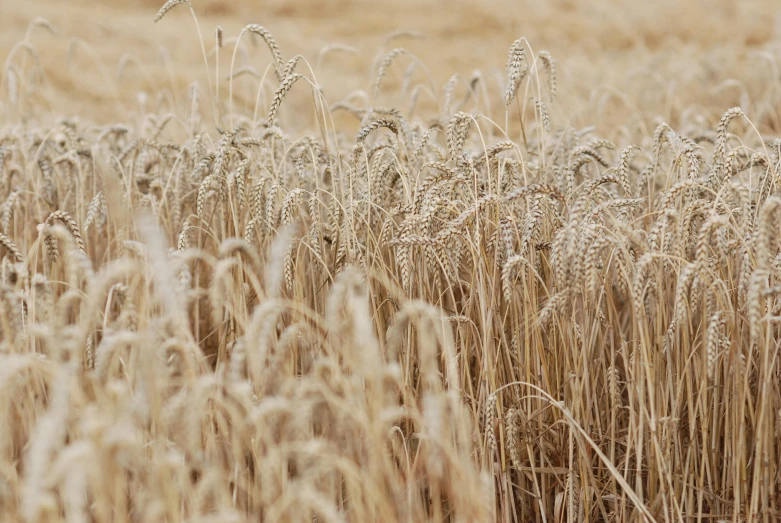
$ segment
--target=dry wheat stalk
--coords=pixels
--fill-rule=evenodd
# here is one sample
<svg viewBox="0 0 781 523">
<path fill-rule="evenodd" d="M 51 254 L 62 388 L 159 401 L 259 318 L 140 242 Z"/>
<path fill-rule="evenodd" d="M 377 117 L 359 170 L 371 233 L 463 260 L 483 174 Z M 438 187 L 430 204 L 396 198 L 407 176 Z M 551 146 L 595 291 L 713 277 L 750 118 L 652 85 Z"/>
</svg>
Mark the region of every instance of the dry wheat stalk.
<svg viewBox="0 0 781 523">
<path fill-rule="evenodd" d="M 77 247 L 82 253 L 86 253 L 86 247 L 84 242 L 78 225 L 66 211 L 58 210 L 51 213 L 44 223 L 44 227 L 49 227 L 56 221 L 57 221 L 63 224 L 72 237 Z"/>
<path fill-rule="evenodd" d="M 382 84 L 382 81 L 392 64 L 398 57 L 411 54 L 405 48 L 395 48 L 388 52 L 380 61 L 378 66 L 376 79 L 373 88 L 373 97 L 376 99 L 379 95 Z"/>
<path fill-rule="evenodd" d="M 303 76 L 297 73 L 293 73 L 283 79 L 274 94 L 268 113 L 266 124 L 268 127 L 272 127 L 276 126 L 277 114 L 283 100 L 294 84 L 299 79 Z"/>
<path fill-rule="evenodd" d="M 239 37 L 246 32 L 260 36 L 264 41 L 268 47 L 272 55 L 274 70 L 277 76 L 277 80 L 281 82 L 287 77 L 283 75 L 283 61 L 281 52 L 277 43 L 272 34 L 263 26 L 256 24 L 249 24 L 243 28 Z"/>
<path fill-rule="evenodd" d="M 526 55 L 523 46 L 523 39 L 521 38 L 514 41 L 511 46 L 509 51 L 506 68 L 507 78 L 507 85 L 504 96 L 505 105 L 509 106 L 515 98 L 521 83 L 528 72 L 528 66 L 526 62 Z"/>
<path fill-rule="evenodd" d="M 159 10 L 154 19 L 155 23 L 162 19 L 169 11 L 178 5 L 183 3 L 187 3 L 192 8 L 191 4 L 189 0 L 167 0 Z"/>
<path fill-rule="evenodd" d="M 542 61 L 547 73 L 548 79 L 548 88 L 551 100 L 555 99 L 557 92 L 557 84 L 556 63 L 549 52 L 546 50 L 542 50 L 537 55 L 538 60 Z"/>
</svg>

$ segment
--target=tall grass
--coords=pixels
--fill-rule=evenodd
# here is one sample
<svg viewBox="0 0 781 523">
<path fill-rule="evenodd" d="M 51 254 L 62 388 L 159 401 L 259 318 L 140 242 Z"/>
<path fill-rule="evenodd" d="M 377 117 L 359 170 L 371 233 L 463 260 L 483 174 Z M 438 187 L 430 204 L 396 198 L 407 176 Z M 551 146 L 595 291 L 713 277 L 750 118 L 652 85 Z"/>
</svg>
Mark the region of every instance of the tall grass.
<svg viewBox="0 0 781 523">
<path fill-rule="evenodd" d="M 70 118 L 43 125 L 33 115 L 42 77 L 31 42 L 22 42 L 3 69 L 0 169 L 2 281 L 0 292 L 0 518 L 5 521 L 767 521 L 779 519 L 781 416 L 779 325 L 781 313 L 780 195 L 781 141 L 751 124 L 754 115 L 765 120 L 780 101 L 773 89 L 751 107 L 724 109 L 723 116 L 681 130 L 661 121 L 654 130 L 616 133 L 638 141 L 615 144 L 589 128 L 573 129 L 556 109 L 557 65 L 549 52 L 535 52 L 525 38 L 513 41 L 499 86 L 479 74 L 437 87 L 415 55 L 401 47 L 379 54 L 367 91 L 329 104 L 306 58 L 285 56 L 268 29 L 251 23 L 235 39 L 218 28 L 214 50 L 200 40 L 210 80 L 208 93 L 194 82 L 186 100 L 140 98 L 141 110 L 122 124 L 100 126 Z M 253 34 L 270 48 L 265 72 L 246 57 Z M 307 95 L 310 126 L 302 130 L 300 105 L 288 111 L 287 97 Z M 157 19 L 184 16 L 177 0 L 167 2 Z M 221 49 L 233 59 L 217 67 Z"/>
</svg>

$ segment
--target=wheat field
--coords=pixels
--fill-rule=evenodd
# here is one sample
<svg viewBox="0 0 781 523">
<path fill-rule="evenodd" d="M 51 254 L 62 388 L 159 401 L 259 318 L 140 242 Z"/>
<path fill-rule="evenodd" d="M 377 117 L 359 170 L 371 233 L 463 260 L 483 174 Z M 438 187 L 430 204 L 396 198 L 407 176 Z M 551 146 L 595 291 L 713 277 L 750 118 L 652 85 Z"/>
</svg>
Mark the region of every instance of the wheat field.
<svg viewBox="0 0 781 523">
<path fill-rule="evenodd" d="M 781 520 L 781 8 L 768 1 L 621 2 L 399 1 L 386 9 L 361 1 L 151 1 L 39 0 L 0 5 L 0 378 L 0 521 L 45 522 L 764 522 Z"/>
</svg>

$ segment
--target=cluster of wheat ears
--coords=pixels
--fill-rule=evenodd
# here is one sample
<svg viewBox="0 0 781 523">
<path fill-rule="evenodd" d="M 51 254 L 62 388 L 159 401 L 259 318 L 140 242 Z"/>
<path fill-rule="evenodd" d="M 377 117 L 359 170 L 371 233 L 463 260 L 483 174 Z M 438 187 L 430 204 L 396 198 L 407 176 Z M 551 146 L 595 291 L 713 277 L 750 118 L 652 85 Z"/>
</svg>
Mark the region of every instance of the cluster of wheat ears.
<svg viewBox="0 0 781 523">
<path fill-rule="evenodd" d="M 778 351 L 781 310 L 780 196 L 781 140 L 762 137 L 740 108 L 728 109 L 712 131 L 705 126 L 681 132 L 662 122 L 637 145 L 617 146 L 587 128 L 557 127 L 548 113 L 557 91 L 555 61 L 520 38 L 511 46 L 501 93 L 491 98 L 480 77 L 453 76 L 436 97 L 436 115 L 428 120 L 376 104 L 399 60 L 421 65 L 401 47 L 378 57 L 371 89 L 330 106 L 300 55 L 286 61 L 269 30 L 252 23 L 230 40 L 216 29 L 215 48 L 261 38 L 272 53 L 268 76 L 231 62 L 228 83 L 217 76 L 206 95 L 194 82 L 185 113 L 151 109 L 128 125 L 99 126 L 66 119 L 48 127 L 7 121 L 0 130 L 0 254 L 0 518 L 4 521 L 353 521 L 767 521 L 781 516 L 781 364 Z M 27 40 L 16 47 L 3 72 L 11 104 L 36 95 L 36 50 Z M 293 86 L 311 93 L 314 128 L 295 139 L 286 134 L 284 101 Z M 479 114 L 488 97 L 507 107 L 501 125 Z M 358 136 L 346 136 L 335 122 L 336 115 L 360 120 Z M 221 127 L 201 121 L 204 97 Z M 413 99 L 426 89 L 410 90 L 407 74 L 401 86 Z M 157 19 L 178 5 L 190 2 L 170 0 Z M 257 88 L 257 103 L 238 85 Z M 203 59 L 213 60 L 202 37 Z"/>
</svg>

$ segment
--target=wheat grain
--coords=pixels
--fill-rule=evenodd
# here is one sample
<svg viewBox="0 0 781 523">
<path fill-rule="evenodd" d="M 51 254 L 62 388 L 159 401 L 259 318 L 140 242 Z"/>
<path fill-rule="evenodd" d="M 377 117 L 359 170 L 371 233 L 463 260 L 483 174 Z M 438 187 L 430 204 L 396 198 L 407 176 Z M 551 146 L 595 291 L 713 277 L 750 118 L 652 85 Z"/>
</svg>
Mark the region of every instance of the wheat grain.
<svg viewBox="0 0 781 523">
<path fill-rule="evenodd" d="M 296 81 L 303 77 L 299 73 L 294 73 L 289 76 L 284 77 L 274 94 L 268 113 L 266 124 L 268 127 L 272 127 L 276 126 L 277 114 L 283 100 Z"/>
<path fill-rule="evenodd" d="M 380 61 L 378 66 L 376 79 L 373 88 L 373 96 L 375 99 L 379 96 L 383 79 L 386 75 L 390 67 L 398 57 L 411 54 L 405 48 L 395 48 L 388 52 Z"/>
<path fill-rule="evenodd" d="M 167 0 L 160 9 L 156 15 L 154 19 L 155 23 L 162 19 L 169 11 L 178 5 L 184 3 L 188 4 L 188 6 L 192 7 L 189 0 Z"/>
<path fill-rule="evenodd" d="M 86 247 L 84 242 L 78 225 L 66 211 L 58 210 L 51 213 L 45 222 L 45 226 L 51 226 L 53 222 L 57 221 L 63 224 L 72 237 L 77 247 L 82 253 L 86 253 Z"/>
<path fill-rule="evenodd" d="M 256 24 L 249 24 L 242 29 L 239 38 L 246 32 L 260 36 L 264 41 L 268 47 L 272 55 L 273 63 L 272 63 L 278 81 L 282 82 L 287 77 L 283 75 L 283 61 L 281 52 L 277 43 L 272 34 L 263 26 Z"/>
<path fill-rule="evenodd" d="M 540 120 L 542 123 L 542 125 L 546 132 L 550 132 L 551 129 L 550 124 L 550 120 L 546 106 L 544 102 L 540 99 L 535 99 L 535 105 L 539 114 Z"/>
<path fill-rule="evenodd" d="M 517 39 L 512 44 L 509 51 L 506 68 L 507 80 L 507 85 L 504 96 L 505 105 L 509 106 L 515 98 L 521 83 L 528 72 L 528 66 L 526 62 L 526 55 L 523 46 L 523 39 Z"/>
<path fill-rule="evenodd" d="M 557 92 L 557 82 L 556 63 L 549 52 L 545 50 L 541 50 L 537 55 L 538 60 L 542 61 L 547 73 L 548 79 L 548 88 L 551 100 L 555 99 Z"/>
</svg>

